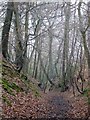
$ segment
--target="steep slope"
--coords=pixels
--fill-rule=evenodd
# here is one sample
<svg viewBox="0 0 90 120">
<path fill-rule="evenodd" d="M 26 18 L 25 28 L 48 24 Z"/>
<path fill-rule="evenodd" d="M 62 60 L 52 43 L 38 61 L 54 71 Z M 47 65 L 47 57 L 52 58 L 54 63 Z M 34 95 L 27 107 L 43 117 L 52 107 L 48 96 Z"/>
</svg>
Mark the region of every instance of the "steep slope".
<svg viewBox="0 0 90 120">
<path fill-rule="evenodd" d="M 66 119 L 65 118 L 71 119 L 76 118 L 74 119 L 81 118 L 86 119 L 87 115 L 86 117 L 88 111 L 87 110 L 87 100 L 83 98 L 85 97 L 79 95 L 79 96 L 74 97 L 71 92 L 72 91 L 67 91 L 63 93 L 58 90 L 58 91 L 53 90 L 48 92 L 47 94 L 43 93 L 38 86 L 38 81 L 31 77 L 27 78 L 25 75 L 21 74 L 18 73 L 15 69 L 15 65 L 12 64 L 7 62 L 8 61 L 3 60 L 2 73 L 2 79 L 0 82 L 2 84 L 3 90 L 2 96 L 3 100 L 3 104 L 2 108 L 3 110 L 2 115 L 3 119 L 8 118 L 13 119 L 11 120 L 25 119 L 30 120 L 33 118 L 42 118 L 49 119 L 49 118 L 54 120 L 57 119 L 57 120 L 62 118 Z"/>
<path fill-rule="evenodd" d="M 40 99 L 40 90 L 37 86 L 37 84 L 33 83 L 32 80 L 29 80 L 34 78 L 27 79 L 27 77 L 23 74 L 19 74 L 15 69 L 15 65 L 12 64 L 7 62 L 8 61 L 4 60 L 2 62 L 2 80 L 0 80 L 0 82 L 2 85 L 3 91 L 2 91 L 3 107 L 3 117 L 7 117 L 6 116 L 8 117 L 9 115 L 6 114 L 8 113 L 4 113 L 8 111 L 7 109 L 9 109 L 9 112 L 10 116 L 11 117 L 16 117 L 17 115 L 16 116 L 10 115 L 13 113 L 10 113 L 11 112 L 13 111 L 14 112 L 16 111 L 13 109 L 17 108 L 18 102 L 21 107 L 22 107 L 23 102 L 27 101 L 28 99 L 29 101 L 29 103 L 27 102 L 29 104 L 31 104 L 31 107 L 32 105 L 32 101 L 31 103 L 30 102 L 33 98 L 33 100 L 35 99 L 36 101 L 39 97 Z M 15 107 L 16 108 L 14 108 L 12 107 Z M 16 112 L 17 113 L 17 110 Z"/>
</svg>

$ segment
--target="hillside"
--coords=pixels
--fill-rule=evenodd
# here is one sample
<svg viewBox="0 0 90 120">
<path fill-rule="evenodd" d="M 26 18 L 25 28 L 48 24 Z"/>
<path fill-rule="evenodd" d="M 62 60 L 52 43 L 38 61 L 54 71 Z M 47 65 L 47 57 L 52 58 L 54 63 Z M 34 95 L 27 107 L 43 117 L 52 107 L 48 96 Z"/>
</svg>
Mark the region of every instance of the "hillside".
<svg viewBox="0 0 90 120">
<path fill-rule="evenodd" d="M 82 118 L 86 119 L 87 111 L 87 101 L 84 97 L 79 95 L 75 97 L 72 95 L 70 91 L 63 92 L 61 93 L 58 89 L 57 91 L 53 90 L 47 93 L 48 94 L 43 93 L 38 86 L 38 82 L 38 81 L 30 77 L 30 78 L 26 79 L 26 76 L 17 72 L 16 73 L 15 67 L 14 65 L 4 60 L 3 62 L 2 73 L 2 78 L 3 94 L 2 96 L 3 100 L 3 107 L 2 105 L 3 110 L 2 115 L 3 119 L 6 118 L 12 118 L 13 120 L 16 119 L 16 120 L 21 118 L 21 119 L 25 118 L 29 119 L 42 118 L 49 119 L 47 118 L 55 119 L 66 118 L 70 119 L 77 118 Z M 37 81 L 37 82 L 33 82 L 33 81 Z"/>
</svg>

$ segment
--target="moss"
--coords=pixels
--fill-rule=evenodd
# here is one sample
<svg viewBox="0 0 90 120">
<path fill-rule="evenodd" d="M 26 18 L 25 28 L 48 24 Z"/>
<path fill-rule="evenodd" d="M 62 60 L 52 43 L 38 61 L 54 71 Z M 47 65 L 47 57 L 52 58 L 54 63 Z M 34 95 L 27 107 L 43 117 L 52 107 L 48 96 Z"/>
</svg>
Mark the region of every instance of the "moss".
<svg viewBox="0 0 90 120">
<path fill-rule="evenodd" d="M 7 80 L 6 79 L 2 79 L 2 86 L 5 91 L 7 91 L 7 93 L 11 94 L 9 95 L 14 95 L 15 96 L 13 92 L 13 90 L 11 86 Z"/>
<path fill-rule="evenodd" d="M 20 74 L 21 79 L 26 80 L 28 80 L 27 76 L 23 74 Z"/>
<path fill-rule="evenodd" d="M 85 90 L 84 88 L 83 95 L 86 97 L 88 97 L 88 92 L 90 92 L 90 88 L 86 88 Z"/>
<path fill-rule="evenodd" d="M 12 82 L 14 83 L 9 83 L 5 78 L 1 80 L 0 79 L 0 83 L 2 83 L 2 85 L 5 91 L 7 91 L 7 93 L 11 94 L 9 95 L 14 95 L 15 97 L 14 90 L 17 92 L 19 92 L 23 91 L 23 89 L 17 85 L 15 84 L 17 83 Z"/>
<path fill-rule="evenodd" d="M 17 84 L 13 82 L 12 84 L 11 82 L 11 88 L 17 91 L 18 92 L 22 92 L 23 90 L 23 88 L 22 88 L 17 85 L 15 85 Z"/>
<path fill-rule="evenodd" d="M 89 95 L 90 91 L 90 88 L 86 88 L 86 90 L 85 88 L 82 95 L 87 98 L 88 101 L 87 102 L 90 106 L 90 93 Z"/>
<path fill-rule="evenodd" d="M 38 89 L 33 83 L 29 83 L 29 89 L 31 89 L 33 93 L 36 97 L 40 97 L 40 94 Z"/>
<path fill-rule="evenodd" d="M 26 91 L 24 92 L 28 93 L 29 91 L 30 89 L 36 97 L 40 97 L 40 94 L 38 89 L 36 85 L 35 85 L 29 80 L 25 74 L 21 73 L 20 76 L 21 81 L 25 84 L 26 88 Z"/>
<path fill-rule="evenodd" d="M 2 98 L 5 103 L 10 106 L 12 106 L 11 103 L 11 102 L 7 97 L 3 95 Z"/>
<path fill-rule="evenodd" d="M 13 68 L 15 67 L 13 67 L 5 61 L 2 61 L 2 73 L 3 77 L 5 75 L 7 75 L 12 78 L 18 76 L 19 78 L 19 73 Z"/>
<path fill-rule="evenodd" d="M 11 69 L 6 67 L 2 67 L 2 73 L 3 77 L 5 75 L 7 75 L 12 78 L 18 76 L 17 72 L 16 72 Z"/>
<path fill-rule="evenodd" d="M 16 92 L 20 92 L 24 91 L 28 93 L 28 92 L 32 91 L 35 96 L 38 97 L 40 96 L 39 91 L 36 85 L 35 85 L 29 80 L 28 79 L 26 75 L 22 73 L 18 73 L 12 66 L 13 65 L 9 66 L 11 65 L 6 61 L 2 61 L 3 66 L 2 67 L 2 73 L 3 77 L 2 75 L 2 80 L 0 80 L 0 85 L 1 83 L 5 91 L 11 95 L 14 95 L 15 97 L 15 90 Z M 20 80 L 23 87 L 23 88 L 17 85 L 15 81 L 14 83 L 11 79 L 14 79 L 16 77 Z"/>
<path fill-rule="evenodd" d="M 26 93 L 30 92 L 28 91 L 31 90 L 36 97 L 40 97 L 40 94 L 38 89 L 36 85 L 33 84 L 30 80 L 26 80 L 26 77 L 24 80 L 24 77 L 21 79 L 24 84 L 25 84 L 26 88 Z"/>
</svg>

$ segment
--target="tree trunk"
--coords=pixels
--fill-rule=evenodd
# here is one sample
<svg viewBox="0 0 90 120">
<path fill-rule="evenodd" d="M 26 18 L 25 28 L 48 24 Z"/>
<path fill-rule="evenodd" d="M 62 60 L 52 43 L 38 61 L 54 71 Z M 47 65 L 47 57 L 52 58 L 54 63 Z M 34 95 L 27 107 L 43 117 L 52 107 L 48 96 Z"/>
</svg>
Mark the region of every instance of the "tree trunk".
<svg viewBox="0 0 90 120">
<path fill-rule="evenodd" d="M 29 3 L 27 1 L 26 5 L 26 9 L 25 20 L 25 42 L 23 43 L 25 43 L 23 56 L 24 58 L 23 72 L 26 74 L 28 73 L 28 64 L 27 53 L 27 49 L 28 35 L 28 29 L 29 15 Z"/>
<path fill-rule="evenodd" d="M 52 28 L 49 28 L 48 34 L 49 36 L 49 54 L 48 55 L 49 59 L 48 72 L 49 78 L 51 79 L 53 74 L 52 65 L 52 45 L 53 41 L 52 34 Z"/>
<path fill-rule="evenodd" d="M 64 39 L 63 52 L 63 58 L 62 71 L 62 85 L 61 89 L 63 89 L 60 91 L 64 91 L 67 83 L 66 84 L 67 80 L 66 82 L 67 77 L 66 79 L 67 71 L 68 63 L 68 59 L 69 45 L 69 26 L 70 12 L 70 3 L 67 3 L 65 10 L 65 24 L 64 35 Z"/>
<path fill-rule="evenodd" d="M 9 33 L 11 25 L 12 18 L 13 14 L 13 2 L 8 2 L 6 15 L 5 18 L 4 24 L 2 32 L 2 53 L 4 58 L 7 59 L 8 59 L 8 45 Z"/>
<path fill-rule="evenodd" d="M 16 36 L 16 58 L 15 63 L 17 67 L 18 72 L 20 72 L 22 70 L 23 66 L 24 59 L 23 58 L 23 51 L 22 42 L 21 41 L 23 40 L 21 34 L 21 30 L 19 18 L 18 7 L 18 2 L 16 3 L 15 1 L 14 6 L 14 10 L 15 18 L 15 22 Z"/>
<path fill-rule="evenodd" d="M 90 52 L 89 52 L 89 49 L 87 44 L 87 41 L 86 41 L 86 30 L 84 30 L 84 28 L 83 29 L 82 16 L 81 16 L 81 10 L 80 9 L 81 9 L 82 2 L 79 2 L 79 4 L 78 4 L 79 28 L 80 28 L 80 32 L 81 32 L 82 38 L 84 40 L 82 42 L 83 44 L 85 55 L 87 59 L 87 64 L 88 64 L 88 114 L 90 116 Z M 87 26 L 89 26 L 89 29 L 88 30 L 90 29 L 90 23 L 89 20 L 90 20 L 90 16 L 88 16 L 88 25 Z M 88 35 L 88 41 L 90 39 Z M 88 6 L 89 7 L 89 6 Z M 89 8 L 88 9 L 89 9 Z"/>
</svg>

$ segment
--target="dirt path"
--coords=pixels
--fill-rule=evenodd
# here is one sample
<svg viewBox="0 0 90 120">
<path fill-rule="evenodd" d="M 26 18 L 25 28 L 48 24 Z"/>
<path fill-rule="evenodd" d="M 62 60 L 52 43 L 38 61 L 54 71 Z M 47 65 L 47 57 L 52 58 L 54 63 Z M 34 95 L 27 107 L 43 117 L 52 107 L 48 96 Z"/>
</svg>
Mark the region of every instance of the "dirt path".
<svg viewBox="0 0 90 120">
<path fill-rule="evenodd" d="M 49 119 L 53 118 L 54 119 L 67 118 L 71 119 L 72 118 L 84 118 L 87 111 L 87 106 L 85 101 L 80 97 L 72 97 L 70 96 L 71 92 L 70 94 L 66 92 L 67 93 L 62 93 L 55 91 L 50 91 L 50 92 L 46 94 L 42 93 L 42 97 L 38 98 L 35 98 L 31 95 L 33 94 L 28 93 L 27 95 L 25 94 L 18 94 L 16 98 L 12 98 L 12 96 L 9 98 L 12 99 L 12 105 L 11 107 L 6 105 L 5 103 L 3 107 L 4 112 L 4 116 L 8 118 L 8 117 L 10 118 L 14 117 L 13 118 L 25 117 L 23 118 L 51 118 Z"/>
<path fill-rule="evenodd" d="M 78 117 L 76 118 L 80 117 L 78 118 L 83 117 L 85 117 L 86 111 L 87 111 L 85 107 L 84 102 L 83 100 L 79 98 L 75 100 L 73 96 L 72 100 L 70 99 L 68 99 L 70 96 L 68 96 L 68 98 L 66 96 L 66 99 L 64 95 L 63 97 L 63 94 L 59 92 L 51 92 L 47 94 L 46 97 L 47 98 L 50 105 L 52 106 L 53 110 L 52 109 L 49 113 L 49 117 L 53 118 L 51 117 L 61 118 L 65 118 Z M 80 102 L 79 100 L 80 99 Z"/>
<path fill-rule="evenodd" d="M 72 108 L 72 107 L 69 102 L 70 101 L 66 101 L 63 97 L 64 96 L 60 95 L 60 93 L 51 92 L 47 94 L 46 97 L 48 101 L 48 102 L 50 105 L 50 107 L 51 105 L 53 109 L 50 111 L 49 110 L 48 116 L 51 117 L 64 118 L 70 117 L 68 116 L 70 115 L 69 112 Z"/>
</svg>

